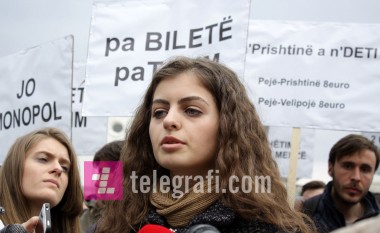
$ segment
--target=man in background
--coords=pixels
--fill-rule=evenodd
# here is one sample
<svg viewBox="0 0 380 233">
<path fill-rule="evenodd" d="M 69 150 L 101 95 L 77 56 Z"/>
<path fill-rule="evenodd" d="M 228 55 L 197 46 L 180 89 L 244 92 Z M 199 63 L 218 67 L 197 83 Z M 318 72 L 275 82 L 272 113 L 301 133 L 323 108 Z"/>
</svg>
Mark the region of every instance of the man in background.
<svg viewBox="0 0 380 233">
<path fill-rule="evenodd" d="M 306 200 L 312 197 L 320 194 L 323 193 L 325 187 L 325 183 L 323 181 L 313 180 L 315 181 L 311 181 L 302 186 L 301 194 L 300 195 Z"/>
<path fill-rule="evenodd" d="M 303 206 L 303 211 L 313 218 L 319 232 L 330 232 L 334 230 L 364 219 L 379 215 L 380 209 L 373 195 L 368 191 L 379 164 L 379 152 L 376 146 L 368 139 L 360 135 L 351 134 L 346 136 L 338 141 L 332 148 L 329 153 L 328 172 L 332 179 L 327 185 L 323 193 L 306 200 Z"/>
</svg>

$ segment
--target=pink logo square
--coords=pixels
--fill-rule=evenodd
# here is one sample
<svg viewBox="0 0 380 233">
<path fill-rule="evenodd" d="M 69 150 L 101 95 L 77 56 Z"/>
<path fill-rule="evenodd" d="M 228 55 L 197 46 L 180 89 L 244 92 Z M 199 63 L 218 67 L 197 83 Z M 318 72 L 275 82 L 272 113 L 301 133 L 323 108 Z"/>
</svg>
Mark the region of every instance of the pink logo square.
<svg viewBox="0 0 380 233">
<path fill-rule="evenodd" d="M 118 161 L 98 161 L 94 162 L 88 161 L 84 161 L 84 194 L 85 200 L 123 200 L 123 169 L 122 162 Z"/>
</svg>

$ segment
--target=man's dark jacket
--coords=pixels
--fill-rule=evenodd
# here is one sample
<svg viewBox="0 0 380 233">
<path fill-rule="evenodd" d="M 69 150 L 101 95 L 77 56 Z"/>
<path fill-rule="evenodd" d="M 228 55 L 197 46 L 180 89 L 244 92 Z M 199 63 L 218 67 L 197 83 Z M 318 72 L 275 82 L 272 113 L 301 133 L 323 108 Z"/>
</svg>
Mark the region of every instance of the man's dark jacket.
<svg viewBox="0 0 380 233">
<path fill-rule="evenodd" d="M 336 229 L 346 226 L 346 223 L 343 214 L 336 209 L 334 202 L 331 196 L 332 182 L 329 182 L 326 187 L 323 193 L 307 200 L 306 200 L 303 206 L 303 211 L 312 217 L 319 232 L 322 233 L 326 232 L 330 232 Z M 366 210 L 364 214 L 360 219 L 356 220 L 356 222 L 370 217 L 377 216 L 380 212 L 379 207 L 374 196 L 369 192 L 364 196 L 363 201 L 366 206 Z"/>
</svg>

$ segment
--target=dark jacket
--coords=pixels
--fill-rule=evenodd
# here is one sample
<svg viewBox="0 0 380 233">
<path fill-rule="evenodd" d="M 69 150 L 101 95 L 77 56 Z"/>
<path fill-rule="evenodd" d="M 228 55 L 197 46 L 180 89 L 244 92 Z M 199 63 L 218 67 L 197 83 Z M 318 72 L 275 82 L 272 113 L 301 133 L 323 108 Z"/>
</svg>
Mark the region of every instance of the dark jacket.
<svg viewBox="0 0 380 233">
<path fill-rule="evenodd" d="M 198 224 L 207 224 L 211 225 L 215 227 L 222 233 L 276 233 L 280 232 L 275 226 L 271 224 L 258 221 L 248 221 L 238 216 L 232 209 L 228 208 L 221 204 L 222 203 L 218 201 L 212 205 L 204 212 L 194 217 L 189 223 L 186 227 L 180 228 L 175 228 L 170 226 L 167 222 L 164 217 L 160 215 L 153 209 L 151 209 L 146 217 L 145 223 L 140 226 L 142 227 L 147 224 L 154 224 L 163 226 L 170 229 L 175 230 L 175 233 L 185 233 L 191 227 Z M 96 226 L 94 226 L 86 232 L 91 233 L 95 232 Z"/>
<path fill-rule="evenodd" d="M 331 196 L 332 182 L 330 181 L 327 185 L 323 193 L 307 200 L 305 202 L 303 206 L 304 212 L 310 215 L 313 219 L 317 228 L 320 233 L 329 232 L 342 227 L 346 226 L 346 223 L 343 214 L 336 209 L 335 204 Z M 358 219 L 356 222 L 370 217 L 377 216 L 380 212 L 378 205 L 373 195 L 369 192 L 364 196 L 363 200 L 367 207 L 366 211 L 362 218 Z"/>
<path fill-rule="evenodd" d="M 221 204 L 221 202 L 217 201 L 212 205 L 204 212 L 200 214 L 195 216 L 189 223 L 186 227 L 182 228 L 176 228 L 172 227 L 168 224 L 163 216 L 159 215 L 156 211 L 152 209 L 149 213 L 147 217 L 147 223 L 152 224 L 156 224 L 164 226 L 173 229 L 177 233 L 185 233 L 192 226 L 199 224 L 209 224 L 215 227 L 222 233 L 270 233 L 279 232 L 277 228 L 274 225 L 258 221 L 249 221 L 242 218 L 235 213 L 232 209 L 228 208 Z"/>
<path fill-rule="evenodd" d="M 9 224 L 11 225 L 6 225 L 4 228 L 0 229 L 0 233 L 27 233 L 26 229 L 20 224 Z"/>
</svg>

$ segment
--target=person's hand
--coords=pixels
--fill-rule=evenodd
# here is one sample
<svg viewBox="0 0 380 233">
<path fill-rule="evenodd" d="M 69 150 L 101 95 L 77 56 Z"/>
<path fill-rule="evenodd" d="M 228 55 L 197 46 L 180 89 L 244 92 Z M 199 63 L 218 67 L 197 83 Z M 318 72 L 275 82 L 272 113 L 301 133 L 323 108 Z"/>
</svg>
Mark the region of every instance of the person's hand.
<svg viewBox="0 0 380 233">
<path fill-rule="evenodd" d="M 38 223 L 39 219 L 38 215 L 33 217 L 28 220 L 28 221 L 23 223 L 22 225 L 26 230 L 29 233 L 33 233 Z"/>
</svg>

